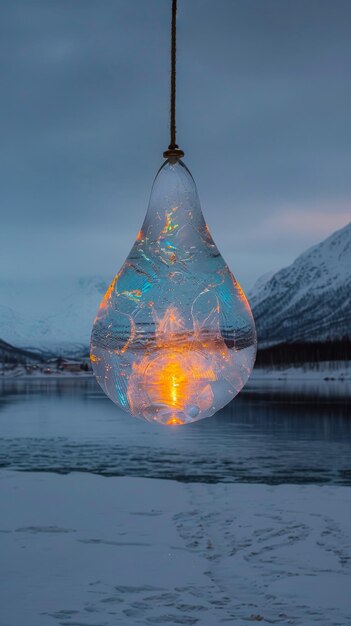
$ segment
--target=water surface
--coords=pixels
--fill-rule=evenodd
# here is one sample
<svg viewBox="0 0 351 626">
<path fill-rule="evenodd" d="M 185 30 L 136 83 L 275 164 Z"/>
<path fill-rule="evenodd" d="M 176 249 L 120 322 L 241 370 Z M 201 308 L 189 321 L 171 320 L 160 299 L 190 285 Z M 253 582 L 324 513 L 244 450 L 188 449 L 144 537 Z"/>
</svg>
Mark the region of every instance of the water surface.
<svg viewBox="0 0 351 626">
<path fill-rule="evenodd" d="M 83 471 L 110 476 L 138 476 L 176 479 L 181 481 L 212 482 L 312 483 L 351 484 L 351 423 L 349 407 L 339 388 L 321 382 L 312 393 L 300 384 L 293 389 L 282 386 L 267 388 L 252 383 L 229 405 L 215 416 L 184 427 L 168 428 L 144 422 L 126 415 L 101 393 L 94 379 L 69 379 L 3 380 L 0 384 L 0 466 L 25 471 L 45 471 L 60 472 Z"/>
</svg>

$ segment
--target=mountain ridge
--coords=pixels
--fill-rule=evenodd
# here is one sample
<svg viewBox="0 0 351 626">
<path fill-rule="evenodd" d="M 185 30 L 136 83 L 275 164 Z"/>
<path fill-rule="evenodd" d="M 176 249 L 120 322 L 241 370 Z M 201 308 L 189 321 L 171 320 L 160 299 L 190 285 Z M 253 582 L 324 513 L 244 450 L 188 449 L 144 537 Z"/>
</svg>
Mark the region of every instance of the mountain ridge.
<svg viewBox="0 0 351 626">
<path fill-rule="evenodd" d="M 267 274 L 257 280 L 248 297 L 255 319 L 260 348 L 289 343 L 320 342 L 339 341 L 345 339 L 351 340 L 351 222 L 343 228 L 335 232 L 323 241 L 300 254 L 291 265 L 276 272 Z M 66 277 L 39 279 L 18 282 L 0 279 L 0 338 L 8 345 L 32 352 L 42 351 L 62 355 L 79 355 L 87 352 L 92 324 L 100 302 L 111 280 L 100 276 L 78 278 Z"/>
<path fill-rule="evenodd" d="M 339 340 L 351 337 L 351 222 L 344 227 L 335 232 L 323 241 L 300 254 L 291 265 L 278 271 L 266 280 L 260 279 L 249 293 L 249 298 L 256 324 L 260 347 L 283 343 Z"/>
</svg>

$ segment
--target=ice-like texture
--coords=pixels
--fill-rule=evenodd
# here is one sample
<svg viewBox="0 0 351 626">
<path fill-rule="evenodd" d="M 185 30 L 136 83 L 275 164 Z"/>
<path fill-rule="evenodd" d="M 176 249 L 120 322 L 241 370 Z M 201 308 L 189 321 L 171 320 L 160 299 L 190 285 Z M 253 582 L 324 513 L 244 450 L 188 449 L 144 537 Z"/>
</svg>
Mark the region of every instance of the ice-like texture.
<svg viewBox="0 0 351 626">
<path fill-rule="evenodd" d="M 84 473 L 65 475 L 0 471 L 2 506 L 0 525 L 1 626 L 336 626 L 351 626 L 351 594 L 350 523 L 351 489 L 347 487 L 300 485 L 185 484 L 173 481 L 137 478 L 104 478 Z"/>
<path fill-rule="evenodd" d="M 185 165 L 179 160 L 168 160 L 161 168 L 155 179 L 145 220 L 132 249 L 120 271 L 111 284 L 100 306 L 94 325 L 91 340 L 91 359 L 97 380 L 107 395 L 118 405 L 133 415 L 164 424 L 184 424 L 212 415 L 236 396 L 248 379 L 254 363 L 256 348 L 256 338 L 254 322 L 246 297 L 217 249 L 203 217 L 194 180 Z"/>
</svg>

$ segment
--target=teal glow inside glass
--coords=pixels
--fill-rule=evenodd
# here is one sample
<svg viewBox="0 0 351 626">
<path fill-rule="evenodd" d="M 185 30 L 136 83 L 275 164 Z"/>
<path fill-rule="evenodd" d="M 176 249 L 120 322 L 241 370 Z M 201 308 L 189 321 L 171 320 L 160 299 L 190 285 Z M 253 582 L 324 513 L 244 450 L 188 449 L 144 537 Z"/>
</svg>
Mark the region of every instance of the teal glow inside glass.
<svg viewBox="0 0 351 626">
<path fill-rule="evenodd" d="M 170 158 L 161 167 L 154 181 L 145 220 L 134 244 L 122 267 L 110 285 L 99 308 L 93 327 L 91 338 L 91 361 L 97 381 L 111 400 L 131 415 L 162 424 L 173 425 L 190 423 L 212 415 L 235 397 L 249 378 L 256 357 L 256 337 L 254 321 L 245 295 L 215 245 L 203 216 L 194 179 L 181 159 Z"/>
</svg>

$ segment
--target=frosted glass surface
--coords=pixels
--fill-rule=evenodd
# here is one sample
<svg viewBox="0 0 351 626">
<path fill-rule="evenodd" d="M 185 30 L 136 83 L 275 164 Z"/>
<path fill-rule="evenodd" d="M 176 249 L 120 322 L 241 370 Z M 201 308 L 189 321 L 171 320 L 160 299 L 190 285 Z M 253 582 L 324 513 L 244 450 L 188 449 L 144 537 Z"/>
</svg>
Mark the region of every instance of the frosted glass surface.
<svg viewBox="0 0 351 626">
<path fill-rule="evenodd" d="M 107 395 L 120 407 L 135 416 L 167 425 L 186 424 L 212 415 L 236 396 L 246 382 L 252 370 L 256 353 L 256 336 L 254 322 L 248 302 L 241 288 L 218 251 L 203 217 L 195 183 L 189 171 L 181 160 L 167 160 L 155 178 L 145 220 L 129 255 L 108 289 L 97 313 L 91 337 L 91 361 L 97 380 Z"/>
</svg>

